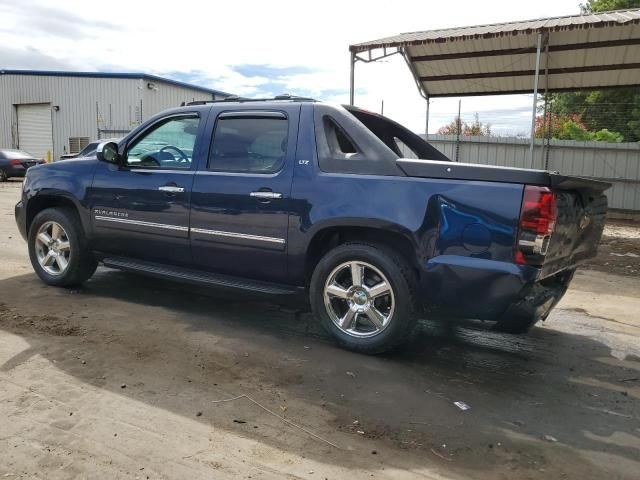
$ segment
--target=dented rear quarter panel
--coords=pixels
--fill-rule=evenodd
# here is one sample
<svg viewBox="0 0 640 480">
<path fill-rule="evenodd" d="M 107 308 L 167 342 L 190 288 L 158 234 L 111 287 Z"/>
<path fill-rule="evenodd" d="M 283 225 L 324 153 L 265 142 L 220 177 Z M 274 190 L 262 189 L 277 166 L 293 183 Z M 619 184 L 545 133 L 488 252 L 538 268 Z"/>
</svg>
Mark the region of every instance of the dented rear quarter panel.
<svg viewBox="0 0 640 480">
<path fill-rule="evenodd" d="M 304 261 L 309 245 L 315 236 L 327 228 L 346 226 L 359 226 L 392 231 L 405 237 L 414 248 L 415 262 L 419 272 L 421 285 L 419 294 L 424 303 L 433 306 L 437 305 L 480 318 L 495 316 L 503 311 L 525 285 L 534 281 L 537 269 L 513 264 L 514 250 L 524 185 L 512 183 L 390 176 L 327 173 L 320 170 L 312 136 L 305 135 L 299 141 L 297 159 L 311 159 L 308 165 L 296 165 L 292 187 L 289 235 L 289 270 L 294 284 L 304 280 Z M 300 131 L 305 132 L 314 121 L 303 109 Z"/>
</svg>

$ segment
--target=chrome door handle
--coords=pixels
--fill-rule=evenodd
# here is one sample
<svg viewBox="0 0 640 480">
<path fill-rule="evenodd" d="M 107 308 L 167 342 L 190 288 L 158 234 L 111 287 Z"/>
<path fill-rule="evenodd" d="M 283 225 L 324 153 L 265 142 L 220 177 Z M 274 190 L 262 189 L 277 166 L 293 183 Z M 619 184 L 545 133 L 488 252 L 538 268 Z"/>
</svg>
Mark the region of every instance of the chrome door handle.
<svg viewBox="0 0 640 480">
<path fill-rule="evenodd" d="M 250 193 L 250 196 L 262 199 L 281 199 L 284 195 L 281 193 L 272 192 L 268 191 L 255 191 Z"/>
<path fill-rule="evenodd" d="M 158 190 L 166 192 L 175 193 L 180 193 L 184 192 L 185 189 L 183 187 L 171 186 L 162 186 L 158 188 Z"/>
</svg>

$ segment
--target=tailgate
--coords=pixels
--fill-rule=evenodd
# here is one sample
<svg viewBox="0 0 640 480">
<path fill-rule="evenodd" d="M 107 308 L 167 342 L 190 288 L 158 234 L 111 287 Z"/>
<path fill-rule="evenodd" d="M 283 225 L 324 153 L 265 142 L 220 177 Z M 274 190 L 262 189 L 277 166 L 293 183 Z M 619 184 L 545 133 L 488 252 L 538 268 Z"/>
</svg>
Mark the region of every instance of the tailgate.
<svg viewBox="0 0 640 480">
<path fill-rule="evenodd" d="M 548 276 L 564 269 L 574 267 L 586 259 L 596 256 L 599 242 L 605 225 L 607 209 L 607 198 L 603 192 L 611 185 L 607 183 L 576 177 L 554 176 L 551 183 L 557 199 L 557 216 L 555 228 L 551 237 L 542 269 L 542 276 Z"/>
</svg>

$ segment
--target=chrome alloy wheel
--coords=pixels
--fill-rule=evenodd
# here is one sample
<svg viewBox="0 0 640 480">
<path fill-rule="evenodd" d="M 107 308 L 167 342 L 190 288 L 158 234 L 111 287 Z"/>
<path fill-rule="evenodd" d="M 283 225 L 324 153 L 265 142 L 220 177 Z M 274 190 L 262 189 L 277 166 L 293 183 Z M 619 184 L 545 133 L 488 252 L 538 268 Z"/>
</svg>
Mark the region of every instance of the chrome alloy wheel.
<svg viewBox="0 0 640 480">
<path fill-rule="evenodd" d="M 329 275 L 324 287 L 324 302 L 327 313 L 335 325 L 342 331 L 350 336 L 362 338 L 372 337 L 382 332 L 391 322 L 395 309 L 395 302 L 394 293 L 390 283 L 382 272 L 372 265 L 361 261 L 350 261 L 337 266 Z"/>
<path fill-rule="evenodd" d="M 37 258 L 40 265 L 49 275 L 55 276 L 59 276 L 65 273 L 68 267 L 71 253 L 69 239 L 66 232 L 60 224 L 54 221 L 47 221 L 41 225 L 35 239 L 35 249 Z"/>
</svg>

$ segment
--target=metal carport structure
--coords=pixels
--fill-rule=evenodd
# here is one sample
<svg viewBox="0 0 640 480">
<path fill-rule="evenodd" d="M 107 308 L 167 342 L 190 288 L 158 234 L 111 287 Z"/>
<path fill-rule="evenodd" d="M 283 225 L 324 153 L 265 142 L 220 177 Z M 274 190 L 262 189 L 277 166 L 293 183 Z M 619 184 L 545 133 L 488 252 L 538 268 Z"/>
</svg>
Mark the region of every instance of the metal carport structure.
<svg viewBox="0 0 640 480">
<path fill-rule="evenodd" d="M 351 45 L 350 102 L 354 104 L 355 82 L 355 66 L 357 62 L 370 63 L 398 53 L 404 58 L 413 76 L 419 92 L 427 100 L 426 127 L 428 131 L 429 99 L 441 97 L 533 93 L 531 155 L 533 159 L 534 128 L 538 91 L 553 92 L 571 91 L 626 86 L 640 86 L 640 9 L 628 9 L 594 14 L 588 14 L 407 33 Z"/>
</svg>

